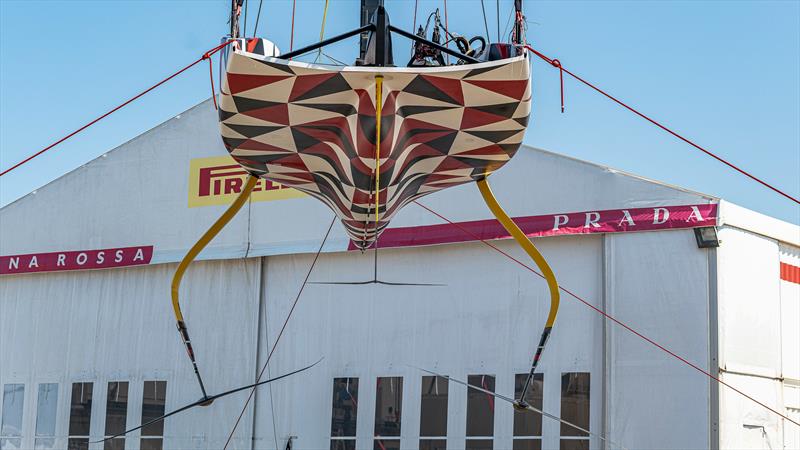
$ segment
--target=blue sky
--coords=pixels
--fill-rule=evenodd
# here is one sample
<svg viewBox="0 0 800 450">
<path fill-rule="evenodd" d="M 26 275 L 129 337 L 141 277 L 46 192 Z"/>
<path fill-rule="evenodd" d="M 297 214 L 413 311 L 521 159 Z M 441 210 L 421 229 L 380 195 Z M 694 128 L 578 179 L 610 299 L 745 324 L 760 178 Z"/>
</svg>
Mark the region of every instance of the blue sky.
<svg viewBox="0 0 800 450">
<path fill-rule="evenodd" d="M 539 51 L 561 60 L 564 66 L 692 139 L 771 182 L 796 197 L 800 195 L 800 1 L 719 2 L 669 1 L 632 2 L 526 1 L 526 12 L 530 25 L 528 38 Z M 228 0 L 186 1 L 1 1 L 0 6 L 0 169 L 8 167 L 173 72 L 214 46 L 226 31 Z M 567 113 L 559 113 L 558 72 L 538 60 L 534 65 L 534 111 L 525 142 L 532 145 L 714 195 L 793 223 L 800 223 L 800 207 L 723 166 L 570 79 L 565 79 Z M 5 205 L 209 97 L 207 66 L 200 65 L 55 149 L 0 179 L 0 205 Z M 292 0 L 264 0 L 258 33 L 288 50 Z M 448 0 L 450 29 L 468 36 L 485 33 L 480 0 Z M 324 1 L 298 0 L 295 46 L 314 42 L 318 37 Z M 326 37 L 358 26 L 358 1 L 331 0 Z M 414 1 L 385 0 L 393 25 L 411 29 Z M 326 51 L 339 60 L 352 61 L 357 46 L 343 42 Z M 491 35 L 497 34 L 496 2 L 485 0 Z M 394 42 L 398 63 L 408 54 L 408 42 L 398 37 Z M 248 0 L 248 31 L 251 35 L 259 1 Z M 418 15 L 424 17 L 443 1 L 420 1 Z M 513 1 L 501 2 L 501 29 L 505 29 Z"/>
</svg>

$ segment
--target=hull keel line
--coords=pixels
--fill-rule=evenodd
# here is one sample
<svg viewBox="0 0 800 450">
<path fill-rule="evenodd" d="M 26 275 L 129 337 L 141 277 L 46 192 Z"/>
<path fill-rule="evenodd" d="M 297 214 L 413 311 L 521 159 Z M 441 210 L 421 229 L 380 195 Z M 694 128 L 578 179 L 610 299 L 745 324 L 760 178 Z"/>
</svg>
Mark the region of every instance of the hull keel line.
<svg viewBox="0 0 800 450">
<path fill-rule="evenodd" d="M 255 176 L 249 175 L 242 191 L 230 206 L 190 249 L 177 268 L 173 277 L 171 288 L 172 305 L 179 333 L 187 351 L 188 356 L 191 362 L 203 396 L 200 405 L 205 406 L 210 405 L 214 398 L 208 396 L 198 368 L 186 325 L 182 313 L 179 300 L 179 292 L 181 281 L 188 267 L 213 238 L 226 226 L 242 207 L 249 197 L 258 180 Z"/>
<path fill-rule="evenodd" d="M 514 403 L 515 408 L 525 409 L 530 406 L 524 400 L 534 374 L 555 322 L 559 307 L 560 299 L 559 287 L 555 275 L 546 260 L 530 240 L 506 213 L 499 204 L 493 194 L 486 177 L 477 181 L 478 187 L 486 204 L 497 219 L 511 235 L 525 252 L 533 259 L 546 281 L 550 292 L 551 304 L 547 320 L 534 356 L 530 370 L 519 397 Z"/>
</svg>

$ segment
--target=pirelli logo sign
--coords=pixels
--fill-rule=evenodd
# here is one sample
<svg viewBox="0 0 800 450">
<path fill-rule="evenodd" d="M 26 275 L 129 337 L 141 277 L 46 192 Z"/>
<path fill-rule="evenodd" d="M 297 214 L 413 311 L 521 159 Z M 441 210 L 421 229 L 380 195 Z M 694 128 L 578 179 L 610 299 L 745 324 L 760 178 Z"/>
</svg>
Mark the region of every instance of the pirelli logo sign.
<svg viewBox="0 0 800 450">
<path fill-rule="evenodd" d="M 241 191 L 243 187 L 248 173 L 238 165 L 228 156 L 221 157 L 198 158 L 190 160 L 190 169 L 188 199 L 188 207 L 197 207 L 215 205 L 230 204 Z M 291 188 L 260 178 L 251 196 L 251 201 L 269 201 L 303 197 L 307 195 Z"/>
</svg>

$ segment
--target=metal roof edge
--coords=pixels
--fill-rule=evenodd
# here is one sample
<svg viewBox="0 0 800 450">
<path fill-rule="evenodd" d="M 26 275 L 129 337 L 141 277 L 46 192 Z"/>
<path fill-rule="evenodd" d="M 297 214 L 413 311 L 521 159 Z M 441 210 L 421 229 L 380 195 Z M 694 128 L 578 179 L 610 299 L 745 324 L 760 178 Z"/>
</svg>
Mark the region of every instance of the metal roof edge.
<svg viewBox="0 0 800 450">
<path fill-rule="evenodd" d="M 114 152 L 130 143 L 148 135 L 176 120 L 179 120 L 182 115 L 189 113 L 206 103 L 211 101 L 210 97 L 176 114 L 170 118 L 132 137 L 84 163 L 62 174 L 48 182 L 34 189 L 28 193 L 1 207 L 0 212 L 35 194 L 39 190 L 46 188 L 53 184 L 102 158 L 106 157 L 109 153 Z"/>
<path fill-rule="evenodd" d="M 795 246 L 800 247 L 800 226 L 757 212 L 730 202 L 725 200 L 721 200 L 720 205 L 718 222 L 720 226 L 727 225 L 745 230 Z"/>
<path fill-rule="evenodd" d="M 699 196 L 707 199 L 713 202 L 718 202 L 722 198 L 715 196 L 699 192 L 686 188 L 661 181 L 649 178 L 629 172 L 601 164 L 585 160 L 564 154 L 544 149 L 527 144 L 523 144 L 520 149 L 530 150 L 565 159 L 581 164 L 586 165 L 609 172 L 615 173 L 642 181 L 693 195 Z"/>
</svg>

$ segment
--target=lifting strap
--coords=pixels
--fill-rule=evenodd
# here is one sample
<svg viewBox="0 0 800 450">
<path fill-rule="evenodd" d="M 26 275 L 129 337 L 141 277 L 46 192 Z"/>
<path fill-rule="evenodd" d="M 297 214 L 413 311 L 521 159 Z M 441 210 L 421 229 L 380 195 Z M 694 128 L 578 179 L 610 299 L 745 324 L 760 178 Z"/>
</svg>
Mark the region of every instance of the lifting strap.
<svg viewBox="0 0 800 450">
<path fill-rule="evenodd" d="M 188 267 L 213 238 L 225 227 L 241 208 L 248 199 L 257 182 L 258 178 L 250 174 L 247 179 L 243 190 L 229 207 L 192 247 L 180 263 L 174 274 L 171 287 L 171 295 L 173 308 L 178 330 L 185 346 L 203 395 L 204 399 L 212 400 L 208 396 L 197 366 L 194 353 L 179 303 L 179 290 L 182 279 Z"/>
<path fill-rule="evenodd" d="M 531 368 L 522 390 L 515 406 L 520 407 L 524 409 L 527 405 L 524 400 L 544 348 L 548 340 L 557 315 L 560 300 L 559 287 L 554 273 L 545 259 L 530 240 L 506 213 L 499 204 L 493 194 L 486 177 L 476 182 L 486 204 L 497 219 L 536 264 L 547 282 L 550 293 L 551 304 L 549 314 L 534 357 Z"/>
</svg>

